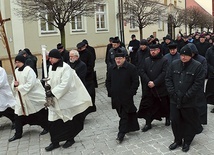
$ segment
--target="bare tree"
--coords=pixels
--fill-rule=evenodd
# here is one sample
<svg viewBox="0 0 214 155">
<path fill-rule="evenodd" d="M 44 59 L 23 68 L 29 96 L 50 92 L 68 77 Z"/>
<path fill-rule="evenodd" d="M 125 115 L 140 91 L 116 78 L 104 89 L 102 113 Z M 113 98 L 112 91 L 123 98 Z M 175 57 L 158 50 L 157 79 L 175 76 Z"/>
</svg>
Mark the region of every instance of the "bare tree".
<svg viewBox="0 0 214 155">
<path fill-rule="evenodd" d="M 193 6 L 188 8 L 185 10 L 184 16 L 186 17 L 186 24 L 188 25 L 190 34 L 192 33 L 192 29 L 195 28 L 199 27 L 198 26 L 199 20 L 201 17 L 201 16 L 202 11 L 197 7 Z"/>
<path fill-rule="evenodd" d="M 124 4 L 125 6 L 125 15 L 124 19 L 128 22 L 134 22 L 139 29 L 140 33 L 140 39 L 144 38 L 143 37 L 143 28 L 144 28 L 149 25 L 156 24 L 160 19 L 161 15 L 163 12 L 165 8 L 164 5 L 160 4 L 159 1 L 160 0 L 126 0 Z"/>
<path fill-rule="evenodd" d="M 204 29 L 205 28 L 206 28 L 208 32 L 211 27 L 212 29 L 213 20 L 213 16 L 207 13 L 201 12 L 199 20 L 197 26 L 201 29 L 201 33 Z"/>
<path fill-rule="evenodd" d="M 174 6 L 175 5 L 170 5 L 172 6 L 169 6 L 170 11 L 168 11 L 167 15 L 168 13 L 168 16 L 167 21 L 169 26 L 171 26 L 172 30 L 172 32 L 170 32 L 172 33 L 168 32 L 170 35 L 171 33 L 172 38 L 175 38 L 175 30 L 176 28 L 181 26 L 181 24 L 182 26 L 185 20 L 184 11 L 184 9 L 180 9 Z"/>
<path fill-rule="evenodd" d="M 79 16 L 79 15 L 90 16 L 94 15 L 96 5 L 94 4 L 97 4 L 101 2 L 101 0 L 16 0 L 15 4 L 16 3 L 22 9 L 16 9 L 16 13 L 23 18 L 24 21 L 37 21 L 40 19 L 52 25 L 58 29 L 59 29 L 60 33 L 61 39 L 62 44 L 65 46 L 65 28 L 66 24 L 70 22 L 72 17 Z"/>
</svg>

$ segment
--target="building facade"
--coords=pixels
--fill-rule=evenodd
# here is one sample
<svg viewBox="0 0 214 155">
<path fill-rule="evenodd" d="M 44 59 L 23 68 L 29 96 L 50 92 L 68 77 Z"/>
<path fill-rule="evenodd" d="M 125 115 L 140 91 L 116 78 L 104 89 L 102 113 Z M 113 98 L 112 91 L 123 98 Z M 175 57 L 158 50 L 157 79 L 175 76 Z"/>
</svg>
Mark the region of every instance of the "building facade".
<svg viewBox="0 0 214 155">
<path fill-rule="evenodd" d="M 101 5 L 97 6 L 95 12 L 94 17 L 89 17 L 79 16 L 72 19 L 72 22 L 67 24 L 65 28 L 66 40 L 66 49 L 76 49 L 76 44 L 86 38 L 91 46 L 95 47 L 96 51 L 97 58 L 105 58 L 105 52 L 109 37 L 120 36 L 120 29 L 118 13 L 119 11 L 118 7 L 120 0 L 105 0 Z M 4 24 L 6 31 L 12 57 L 14 58 L 17 54 L 20 49 L 29 48 L 33 54 L 37 56 L 39 61 L 38 63 L 38 67 L 41 67 L 41 45 L 46 45 L 48 50 L 55 48 L 60 41 L 60 32 L 54 27 L 49 24 L 44 22 L 40 20 L 32 22 L 26 22 L 16 15 L 15 9 L 22 9 L 17 6 L 14 2 L 14 0 L 0 0 L 0 7 L 3 18 L 12 18 Z M 156 24 L 148 26 L 143 29 L 143 38 L 148 38 L 151 34 L 160 39 L 168 34 L 168 25 L 167 21 L 160 16 L 160 20 Z M 125 44 L 128 44 L 131 38 L 129 37 L 133 34 L 137 35 L 137 39 L 139 39 L 139 30 L 136 26 L 131 23 L 124 23 L 124 36 Z M 0 43 L 0 59 L 1 65 L 5 68 L 7 72 L 10 72 L 10 65 L 8 59 L 7 53 L 2 43 Z M 160 0 L 160 4 L 161 3 L 167 6 L 171 6 L 172 5 L 179 8 L 185 8 L 185 1 L 181 0 Z M 183 30 L 183 26 L 175 29 L 177 34 L 179 30 Z"/>
</svg>

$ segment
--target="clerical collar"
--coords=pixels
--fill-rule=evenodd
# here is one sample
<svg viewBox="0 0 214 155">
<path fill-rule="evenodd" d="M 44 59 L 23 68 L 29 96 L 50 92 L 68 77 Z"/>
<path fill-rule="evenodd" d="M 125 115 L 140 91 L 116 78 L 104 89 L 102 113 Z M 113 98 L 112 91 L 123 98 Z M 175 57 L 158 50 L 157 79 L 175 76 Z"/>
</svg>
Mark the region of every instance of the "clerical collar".
<svg viewBox="0 0 214 155">
<path fill-rule="evenodd" d="M 26 66 L 25 63 L 22 67 L 18 68 L 18 71 L 23 71 Z"/>
<path fill-rule="evenodd" d="M 63 60 L 61 58 L 59 61 L 54 64 L 52 64 L 52 71 L 56 71 L 57 67 L 63 67 Z"/>
</svg>

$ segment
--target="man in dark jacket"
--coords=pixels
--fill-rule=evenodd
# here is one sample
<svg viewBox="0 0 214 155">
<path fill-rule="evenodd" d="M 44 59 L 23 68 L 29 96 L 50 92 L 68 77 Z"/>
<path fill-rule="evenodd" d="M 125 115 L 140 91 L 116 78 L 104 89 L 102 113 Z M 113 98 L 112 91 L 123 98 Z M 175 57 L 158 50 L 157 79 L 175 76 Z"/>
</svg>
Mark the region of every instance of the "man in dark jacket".
<svg viewBox="0 0 214 155">
<path fill-rule="evenodd" d="M 107 70 L 111 65 L 115 65 L 115 54 L 119 51 L 117 50 L 121 50 L 125 55 L 128 61 L 128 53 L 126 49 L 121 45 L 121 42 L 118 37 L 116 37 L 114 39 L 113 38 L 112 47 L 109 51 L 107 59 Z"/>
<path fill-rule="evenodd" d="M 87 71 L 85 79 L 86 83 L 86 85 L 85 85 L 87 90 L 90 95 L 92 100 L 93 106 L 90 106 L 87 111 L 86 113 L 96 112 L 94 111 L 96 111 L 95 98 L 95 91 L 94 74 L 94 68 L 95 64 L 94 59 L 92 55 L 86 48 L 85 43 L 81 42 L 77 44 L 77 49 L 79 53 L 80 57 L 80 60 L 84 62 L 85 63 L 87 67 Z"/>
<path fill-rule="evenodd" d="M 207 124 L 207 104 L 205 95 L 204 90 L 204 84 L 203 86 L 200 90 L 196 96 L 197 100 L 197 107 L 200 117 L 201 124 Z M 203 66 L 205 77 L 207 76 L 207 62 L 206 58 L 198 54 L 198 51 L 196 45 L 192 43 L 188 43 L 187 46 L 191 49 L 192 53 L 192 58 L 197 61 L 201 63 Z"/>
<path fill-rule="evenodd" d="M 171 52 L 167 54 L 163 57 L 166 58 L 168 60 L 168 64 L 171 64 L 174 60 L 179 59 L 180 59 L 180 55 L 177 51 L 177 44 L 176 43 L 172 43 L 168 45 L 168 47 L 170 51 Z"/>
<path fill-rule="evenodd" d="M 210 47 L 210 44 L 204 40 L 206 39 L 204 34 L 201 34 L 199 41 L 196 45 L 197 48 L 200 55 L 203 55 L 201 56 L 205 57 L 207 49 Z"/>
<path fill-rule="evenodd" d="M 85 63 L 79 59 L 79 55 L 78 51 L 74 50 L 71 50 L 69 53 L 70 61 L 68 63 L 71 67 L 71 68 L 75 70 L 78 76 L 81 80 L 84 85 L 86 85 L 85 79 L 87 71 L 87 67 Z"/>
<path fill-rule="evenodd" d="M 118 143 L 122 142 L 126 133 L 139 130 L 139 126 L 136 113 L 137 109 L 134 104 L 133 97 L 137 92 L 138 86 L 139 86 L 139 82 L 137 70 L 134 65 L 131 64 L 126 61 L 125 55 L 120 49 L 115 55 L 115 60 L 116 64 L 111 66 L 108 70 L 107 74 L 106 85 L 108 93 L 108 96 L 111 97 L 112 101 L 112 108 L 117 110 L 117 112 L 120 118 L 119 125 L 119 131 L 116 139 Z"/>
<path fill-rule="evenodd" d="M 205 76 L 203 67 L 201 63 L 193 59 L 192 58 L 192 51 L 188 46 L 184 46 L 180 52 L 181 55 L 179 60 L 174 60 L 168 69 L 166 77 L 166 85 L 168 92 L 170 96 L 170 114 L 172 129 L 174 137 L 174 141 L 169 147 L 170 150 L 174 150 L 183 143 L 182 150 L 184 152 L 188 152 L 190 145 L 196 134 L 201 133 L 203 129 L 200 122 L 199 114 L 196 107 L 197 102 L 196 97 L 201 88 L 203 87 Z"/>
<path fill-rule="evenodd" d="M 172 40 L 171 42 L 172 39 L 170 35 L 167 35 L 165 38 L 164 43 L 162 45 L 162 50 L 161 50 L 163 55 L 165 55 L 170 52 L 169 51 L 168 45 L 171 44 Z"/>
<path fill-rule="evenodd" d="M 128 48 L 130 52 L 129 57 L 130 55 L 130 62 L 136 66 L 137 64 L 136 59 L 136 55 L 138 50 L 140 46 L 140 41 L 135 38 L 137 37 L 133 34 L 131 37 L 132 40 L 129 42 Z"/>
<path fill-rule="evenodd" d="M 140 71 L 143 67 L 144 62 L 146 58 L 150 56 L 150 49 L 149 49 L 147 40 L 143 39 L 140 41 L 140 47 L 137 52 L 136 58 L 137 62 L 137 68 L 139 73 Z M 143 91 L 143 89 L 143 81 L 141 77 L 140 76 L 141 81 L 141 85 Z M 143 92 L 142 90 L 142 95 L 143 97 Z"/>
<path fill-rule="evenodd" d="M 176 38 L 175 42 L 177 45 L 177 52 L 180 52 L 180 50 L 182 47 L 181 48 L 183 40 L 181 34 L 177 34 L 177 38 Z"/>
<path fill-rule="evenodd" d="M 26 48 L 23 50 L 27 53 L 27 57 L 31 59 L 33 63 L 34 66 L 33 69 L 37 76 L 38 78 L 37 64 L 37 60 L 38 60 L 36 56 L 32 54 L 30 50 L 27 48 Z"/>
<path fill-rule="evenodd" d="M 96 55 L 94 47 L 90 46 L 87 40 L 85 39 L 81 42 L 85 43 L 86 48 L 91 54 L 92 58 L 94 62 L 95 65 Z M 96 89 L 98 87 L 97 78 L 96 71 L 94 71 L 93 76 L 95 87 Z"/>
<path fill-rule="evenodd" d="M 109 38 L 109 43 L 106 48 L 106 51 L 105 62 L 107 65 L 107 59 L 109 51 L 112 47 L 112 43 L 114 38 L 112 37 Z"/>
<path fill-rule="evenodd" d="M 67 63 L 68 61 L 69 63 L 69 53 L 60 42 L 59 44 L 58 42 L 57 47 L 57 48 L 61 55 L 63 59 L 63 61 Z"/>
<path fill-rule="evenodd" d="M 26 66 L 30 66 L 34 71 L 36 75 L 36 77 L 38 77 L 37 64 L 37 58 L 31 54 L 30 50 L 26 48 L 25 50 L 20 51 L 18 55 L 21 55 L 25 57 L 25 64 Z"/>
<path fill-rule="evenodd" d="M 144 86 L 143 87 L 143 97 L 142 97 L 138 113 L 138 118 L 144 118 L 146 121 L 146 123 L 142 130 L 144 132 L 152 128 L 151 124 L 154 119 L 161 120 L 161 117 L 166 117 L 166 121 L 165 124 L 166 126 L 170 125 L 169 118 L 169 99 L 167 91 L 165 85 L 165 78 L 167 67 L 167 59 L 163 58 L 161 51 L 160 53 L 160 48 L 158 44 L 154 44 L 150 46 L 150 57 L 146 58 L 142 68 L 140 72 L 140 77 L 142 78 Z"/>
<path fill-rule="evenodd" d="M 207 50 L 206 55 L 206 56 L 208 67 L 208 80 L 206 86 L 206 95 L 207 103 L 213 105 L 214 105 L 214 86 L 213 88 L 214 84 L 214 44 Z M 211 113 L 214 113 L 214 107 L 211 111 Z"/>
</svg>

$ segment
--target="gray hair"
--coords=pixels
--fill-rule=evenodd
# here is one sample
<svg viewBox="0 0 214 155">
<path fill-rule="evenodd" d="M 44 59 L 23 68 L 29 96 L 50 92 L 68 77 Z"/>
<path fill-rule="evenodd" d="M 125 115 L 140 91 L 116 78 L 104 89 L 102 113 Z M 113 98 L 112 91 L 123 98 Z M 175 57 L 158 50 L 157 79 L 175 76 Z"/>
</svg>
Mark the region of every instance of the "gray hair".
<svg viewBox="0 0 214 155">
<path fill-rule="evenodd" d="M 72 53 L 79 58 L 79 52 L 76 50 L 71 50 L 70 53 Z"/>
</svg>

